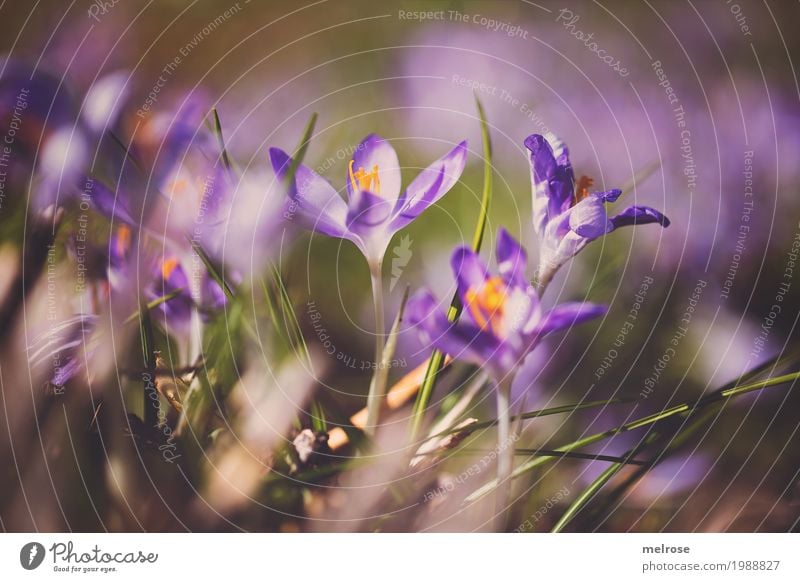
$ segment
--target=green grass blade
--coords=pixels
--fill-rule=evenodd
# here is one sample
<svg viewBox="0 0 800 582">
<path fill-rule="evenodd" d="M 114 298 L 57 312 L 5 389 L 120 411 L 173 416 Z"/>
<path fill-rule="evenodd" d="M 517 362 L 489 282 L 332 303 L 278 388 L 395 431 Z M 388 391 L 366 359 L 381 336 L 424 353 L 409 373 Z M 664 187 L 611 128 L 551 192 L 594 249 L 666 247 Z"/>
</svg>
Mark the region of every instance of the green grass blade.
<svg viewBox="0 0 800 582">
<path fill-rule="evenodd" d="M 193 240 L 187 237 L 193 249 L 205 266 L 209 274 L 222 289 L 228 300 L 232 299 L 235 295 L 234 289 L 224 278 L 222 274 L 222 268 L 208 255 L 199 242 Z"/>
<path fill-rule="evenodd" d="M 514 448 L 514 455 L 553 457 L 581 460 L 598 461 L 613 463 L 618 463 L 640 467 L 648 467 L 653 463 L 648 460 L 642 460 L 610 455 L 573 452 L 560 452 L 556 450 L 543 448 Z M 491 453 L 493 449 L 467 447 L 459 449 L 455 449 L 446 456 L 460 456 Z M 439 454 L 441 451 L 431 451 L 423 453 L 418 453 L 414 456 L 427 456 Z"/>
<path fill-rule="evenodd" d="M 568 508 L 552 529 L 550 533 L 560 533 L 564 528 L 572 519 L 599 491 L 602 487 L 616 475 L 623 466 L 622 464 L 614 463 L 604 470 L 579 496 Z"/>
<path fill-rule="evenodd" d="M 272 264 L 272 271 L 273 277 L 278 293 L 278 301 L 283 318 L 283 321 L 287 324 L 285 330 L 291 346 L 300 352 L 306 363 L 311 367 L 311 357 L 297 317 L 280 269 L 276 266 Z"/>
<path fill-rule="evenodd" d="M 149 311 L 162 304 L 167 302 L 181 294 L 184 290 L 183 288 L 179 288 L 142 305 L 140 309 L 131 314 L 123 323 L 127 324 L 139 319 L 143 309 Z"/>
<path fill-rule="evenodd" d="M 304 129 L 303 135 L 291 159 L 291 163 L 284 179 L 284 184 L 287 189 L 293 181 L 296 173 L 305 156 L 312 137 L 317 120 L 318 115 L 315 111 L 310 117 Z"/>
<path fill-rule="evenodd" d="M 317 399 L 313 399 L 311 402 L 311 411 L 310 409 L 312 429 L 317 433 L 327 432 L 327 422 L 325 413 L 323 407 Z"/>
<path fill-rule="evenodd" d="M 552 529 L 551 533 L 560 533 L 568 524 L 591 500 L 602 488 L 607 483 L 629 462 L 626 462 L 636 456 L 644 447 L 655 439 L 655 434 L 648 435 L 632 449 L 625 453 L 622 461 L 618 461 L 613 463 L 600 474 L 578 497 L 568 508 Z"/>
<path fill-rule="evenodd" d="M 157 426 L 159 419 L 159 402 L 155 384 L 155 374 L 154 337 L 150 312 L 146 305 L 142 301 L 139 311 L 139 326 L 143 367 L 147 374 L 142 376 L 143 388 L 143 422 L 149 427 Z"/>
<path fill-rule="evenodd" d="M 484 163 L 484 172 L 482 198 L 476 229 L 473 238 L 473 250 L 478 253 L 482 245 L 487 223 L 489 209 L 492 197 L 493 185 L 493 171 L 491 138 L 484 109 L 480 100 L 476 94 L 475 98 L 481 126 Z M 411 427 L 411 439 L 416 438 L 422 424 L 423 418 L 434 389 L 436 381 L 444 363 L 444 354 L 438 350 L 434 350 L 429 360 L 427 369 L 413 408 Z M 458 319 L 462 308 L 458 293 L 456 293 L 451 303 L 447 316 L 449 321 L 453 322 Z"/>
<path fill-rule="evenodd" d="M 561 414 L 615 404 L 630 403 L 634 400 L 619 398 L 612 399 L 592 401 L 549 408 L 532 411 L 512 416 L 510 420 L 512 422 L 537 418 L 552 415 Z M 462 429 L 452 428 L 425 438 L 422 442 L 426 441 L 432 438 L 436 438 L 448 435 L 454 432 L 462 432 L 466 431 L 473 432 L 491 427 L 497 425 L 497 419 L 487 420 L 489 421 L 478 422 Z"/>
<path fill-rule="evenodd" d="M 224 167 L 229 171 L 233 168 L 226 148 L 222 128 L 217 109 L 213 108 L 212 110 L 214 127 L 214 132 L 217 137 L 220 150 L 220 154 Z"/>
<path fill-rule="evenodd" d="M 491 138 L 485 113 L 483 106 L 476 94 L 475 98 L 480 120 L 484 163 L 484 167 L 483 184 L 481 206 L 477 225 L 473 240 L 473 249 L 476 253 L 480 250 L 487 225 L 489 208 L 492 196 L 493 188 L 493 171 Z"/>
<path fill-rule="evenodd" d="M 555 449 L 559 452 L 570 452 L 600 441 L 620 433 L 650 425 L 679 414 L 683 414 L 692 411 L 752 392 L 781 385 L 795 383 L 800 377 L 800 372 L 796 372 L 745 385 L 717 391 L 707 396 L 690 403 L 685 403 L 625 424 L 609 430 L 591 435 Z M 539 457 L 517 467 L 512 474 L 512 479 L 529 472 L 552 459 L 552 457 Z M 490 481 L 467 497 L 464 502 L 472 502 L 491 492 L 497 485 L 496 481 Z"/>
</svg>

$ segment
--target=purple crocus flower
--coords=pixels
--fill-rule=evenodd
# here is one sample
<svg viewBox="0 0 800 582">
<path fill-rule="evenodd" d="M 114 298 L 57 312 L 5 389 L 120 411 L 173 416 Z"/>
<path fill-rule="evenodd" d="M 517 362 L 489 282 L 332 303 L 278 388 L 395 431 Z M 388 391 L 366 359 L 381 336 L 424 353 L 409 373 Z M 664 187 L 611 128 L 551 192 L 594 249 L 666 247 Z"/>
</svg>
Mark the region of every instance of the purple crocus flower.
<svg viewBox="0 0 800 582">
<path fill-rule="evenodd" d="M 159 274 L 151 289 L 146 290 L 150 300 L 154 300 L 172 293 L 179 292 L 176 296 L 160 304 L 157 309 L 163 316 L 162 324 L 165 329 L 172 327 L 188 327 L 190 321 L 193 304 L 189 286 L 189 280 L 179 260 L 171 256 L 161 261 Z"/>
<path fill-rule="evenodd" d="M 381 137 L 371 133 L 358 145 L 350 162 L 346 179 L 347 201 L 343 200 L 332 185 L 306 165 L 299 166 L 289 193 L 299 219 L 305 227 L 325 235 L 350 240 L 360 249 L 371 265 L 380 264 L 393 235 L 418 217 L 422 212 L 435 203 L 457 182 L 465 166 L 467 149 L 465 140 L 424 170 L 401 192 L 401 173 L 397 155 L 393 147 Z M 279 148 L 270 148 L 270 159 L 278 179 L 283 179 L 293 160 Z"/>
<path fill-rule="evenodd" d="M 352 241 L 361 251 L 367 260 L 371 274 L 376 327 L 375 372 L 370 386 L 367 405 L 366 432 L 371 433 L 376 427 L 387 378 L 386 370 L 376 364 L 382 361 L 385 329 L 383 308 L 382 263 L 386 250 L 394 234 L 411 222 L 448 192 L 460 177 L 466 162 L 467 144 L 463 141 L 420 173 L 401 194 L 401 172 L 397 155 L 393 147 L 381 137 L 371 133 L 357 146 L 353 157 L 349 162 L 346 180 L 347 203 L 332 185 L 307 166 L 299 165 L 288 189 L 289 197 L 288 216 L 296 217 L 304 227 L 322 234 Z M 293 161 L 284 151 L 272 147 L 269 152 L 273 169 L 279 181 L 283 182 Z"/>
<path fill-rule="evenodd" d="M 532 134 L 525 141 L 525 145 L 530 151 L 533 198 L 533 215 L 534 227 L 541 242 L 538 278 L 540 285 L 546 285 L 555 273 L 563 264 L 582 250 L 588 243 L 621 227 L 639 224 L 658 223 L 665 227 L 669 226 L 669 221 L 661 212 L 646 206 L 630 206 L 615 216 L 609 218 L 604 204 L 615 202 L 621 194 L 621 190 L 615 189 L 599 192 L 589 190 L 593 180 L 583 176 L 576 182 L 566 145 L 552 137 L 548 140 L 542 135 Z"/>
<path fill-rule="evenodd" d="M 451 262 L 457 281 L 458 292 L 465 312 L 457 323 L 449 322 L 437 299 L 428 291 L 419 292 L 408 301 L 407 314 L 409 322 L 418 329 L 424 340 L 456 359 L 463 359 L 485 367 L 498 382 L 509 380 L 527 355 L 545 335 L 604 314 L 606 310 L 604 306 L 582 302 L 564 303 L 546 312 L 542 308 L 537 292 L 526 277 L 527 253 L 506 230 L 501 228 L 498 233 L 496 252 L 499 276 L 491 276 L 481 258 L 469 247 L 459 247 L 453 253 Z"/>
<path fill-rule="evenodd" d="M 606 307 L 587 303 L 564 303 L 544 313 L 536 290 L 526 277 L 527 257 L 524 250 L 505 229 L 499 229 L 496 250 L 499 275 L 491 276 L 483 262 L 473 250 L 467 247 L 459 247 L 454 251 L 451 262 L 456 277 L 458 293 L 465 312 L 457 323 L 450 322 L 434 297 L 427 291 L 420 292 L 410 299 L 407 308 L 407 316 L 410 323 L 419 330 L 423 340 L 455 358 L 470 361 L 486 369 L 495 380 L 497 399 L 498 452 L 497 479 L 500 486 L 497 499 L 496 514 L 501 521 L 508 502 L 513 462 L 513 445 L 510 439 L 510 394 L 513 378 L 525 358 L 545 335 L 604 314 Z"/>
</svg>

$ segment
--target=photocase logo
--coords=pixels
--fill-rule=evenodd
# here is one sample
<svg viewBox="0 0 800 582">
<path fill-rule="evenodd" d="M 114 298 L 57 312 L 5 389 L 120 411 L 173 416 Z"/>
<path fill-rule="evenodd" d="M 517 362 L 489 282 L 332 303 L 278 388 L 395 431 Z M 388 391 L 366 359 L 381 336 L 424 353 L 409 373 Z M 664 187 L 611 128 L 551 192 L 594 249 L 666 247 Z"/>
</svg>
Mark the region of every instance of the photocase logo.
<svg viewBox="0 0 800 582">
<path fill-rule="evenodd" d="M 35 542 L 30 542 L 23 546 L 20 552 L 20 562 L 23 568 L 27 570 L 33 570 L 40 566 L 45 557 L 45 549 L 42 544 Z"/>
<path fill-rule="evenodd" d="M 402 275 L 404 269 L 408 264 L 412 256 L 411 245 L 412 241 L 409 235 L 402 236 L 398 245 L 393 248 L 393 255 L 391 266 L 392 277 L 391 277 L 389 290 L 392 291 Z"/>
</svg>

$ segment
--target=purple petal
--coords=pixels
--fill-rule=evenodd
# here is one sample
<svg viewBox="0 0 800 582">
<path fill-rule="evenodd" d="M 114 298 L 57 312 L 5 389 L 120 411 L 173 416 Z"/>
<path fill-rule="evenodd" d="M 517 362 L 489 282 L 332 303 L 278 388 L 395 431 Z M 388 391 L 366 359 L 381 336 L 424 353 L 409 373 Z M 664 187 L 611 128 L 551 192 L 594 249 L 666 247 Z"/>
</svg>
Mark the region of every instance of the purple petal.
<svg viewBox="0 0 800 582">
<path fill-rule="evenodd" d="M 594 318 L 604 315 L 607 310 L 607 306 L 581 302 L 574 302 L 572 303 L 565 303 L 557 306 L 544 315 L 537 327 L 538 336 L 540 337 L 562 329 L 568 328 Z"/>
<path fill-rule="evenodd" d="M 158 282 L 149 293 L 151 300 L 160 298 L 176 291 L 181 290 L 178 295 L 160 304 L 157 308 L 163 317 L 162 325 L 165 329 L 176 328 L 184 328 L 189 324 L 193 303 L 188 278 L 183 268 L 175 258 L 167 258 L 161 264 Z"/>
<path fill-rule="evenodd" d="M 658 223 L 664 227 L 668 227 L 670 223 L 669 219 L 660 212 L 652 208 L 644 206 L 632 206 L 627 208 L 619 214 L 615 216 L 611 219 L 614 228 L 639 224 Z"/>
<path fill-rule="evenodd" d="M 82 114 L 87 126 L 95 133 L 100 133 L 114 126 L 120 111 L 126 99 L 128 90 L 128 83 L 130 76 L 128 72 L 120 71 L 105 76 L 92 85 L 85 98 Z"/>
<path fill-rule="evenodd" d="M 382 197 L 366 191 L 355 191 L 351 196 L 346 220 L 347 228 L 359 235 L 367 235 L 372 231 L 384 224 L 391 214 L 392 208 L 392 203 Z"/>
<path fill-rule="evenodd" d="M 289 189 L 291 202 L 286 214 L 292 217 L 296 214 L 305 227 L 319 233 L 339 238 L 349 238 L 347 223 L 348 208 L 345 202 L 327 181 L 305 165 L 300 164 L 294 176 L 294 183 Z M 278 180 L 282 182 L 292 162 L 291 158 L 283 151 L 278 148 L 270 148 L 269 153 L 272 166 Z"/>
<path fill-rule="evenodd" d="M 598 197 L 589 196 L 581 201 L 570 209 L 569 225 L 571 229 L 580 236 L 592 240 L 604 235 L 612 231 L 614 227 L 612 223 L 608 218 L 604 203 L 602 199 Z"/>
<path fill-rule="evenodd" d="M 62 387 L 80 370 L 81 364 L 77 358 L 73 355 L 69 355 L 65 363 L 54 366 L 53 374 L 49 381 L 53 386 Z"/>
<path fill-rule="evenodd" d="M 500 228 L 498 232 L 496 255 L 500 274 L 507 284 L 522 285 L 528 286 L 528 282 L 526 278 L 527 260 L 527 253 L 512 236 L 508 232 L 505 228 Z"/>
<path fill-rule="evenodd" d="M 177 164 L 186 157 L 192 143 L 198 135 L 199 119 L 203 118 L 200 108 L 200 102 L 192 101 L 185 106 L 171 119 L 164 135 L 163 141 L 159 145 L 158 156 L 154 163 L 152 173 L 152 183 L 157 188 L 163 188 L 164 183 L 172 175 Z"/>
<path fill-rule="evenodd" d="M 467 142 L 463 141 L 445 155 L 434 162 L 419 174 L 411 183 L 398 201 L 395 216 L 392 221 L 390 227 L 394 232 L 408 224 L 447 193 L 459 179 L 465 167 L 467 155 Z"/>
<path fill-rule="evenodd" d="M 548 222 L 561 213 L 567 210 L 572 200 L 574 189 L 574 174 L 570 163 L 567 148 L 560 143 L 558 151 L 554 153 L 552 145 L 541 135 L 533 133 L 525 141 L 525 145 L 531 152 L 530 158 L 532 178 L 534 226 L 538 232 L 542 232 Z"/>
<path fill-rule="evenodd" d="M 500 341 L 490 333 L 483 331 L 476 326 L 462 320 L 455 324 L 448 321 L 444 311 L 440 309 L 436 299 L 428 291 L 420 291 L 409 299 L 406 311 L 408 322 L 420 333 L 422 340 L 454 358 L 489 367 L 494 375 L 501 374 L 506 370 L 502 369 L 503 362 L 509 360 L 507 352 Z"/>
<path fill-rule="evenodd" d="M 121 192 L 112 190 L 96 179 L 92 179 L 87 177 L 84 182 L 83 192 L 87 194 L 98 211 L 112 221 L 119 220 L 131 226 L 135 226 L 136 224 L 127 207 L 127 201 Z"/>
<path fill-rule="evenodd" d="M 459 293 L 462 294 L 462 301 L 467 290 L 471 288 L 476 289 L 482 287 L 489 275 L 487 267 L 478 255 L 471 248 L 462 246 L 455 249 L 451 257 L 451 266 L 457 281 Z"/>
<path fill-rule="evenodd" d="M 126 265 L 130 251 L 132 247 L 133 231 L 128 225 L 120 225 L 114 232 L 109 243 L 109 266 L 114 269 L 121 269 Z"/>
<path fill-rule="evenodd" d="M 571 230 L 567 230 L 566 234 L 556 237 L 545 237 L 540 248 L 539 270 L 538 275 L 540 281 L 549 281 L 555 273 L 562 265 L 575 256 L 592 240 L 582 236 Z M 547 227 L 548 232 L 553 223 Z"/>
<path fill-rule="evenodd" d="M 78 315 L 67 320 L 55 324 L 44 333 L 36 337 L 27 349 L 29 366 L 33 369 L 40 370 L 42 374 L 46 375 L 51 384 L 58 386 L 62 386 L 80 370 L 83 362 L 91 350 L 90 337 L 95 329 L 96 321 L 96 316 L 88 315 Z"/>
<path fill-rule="evenodd" d="M 612 189 L 607 191 L 599 192 L 592 192 L 591 196 L 598 198 L 605 202 L 612 203 L 616 201 L 622 193 L 622 190 L 618 189 Z"/>
<path fill-rule="evenodd" d="M 389 201 L 394 205 L 401 191 L 401 175 L 399 161 L 395 150 L 386 140 L 375 134 L 370 134 L 358 145 L 352 159 L 354 171 L 362 168 L 369 173 L 377 165 L 380 184 L 380 192 L 374 192 Z M 348 169 L 348 174 L 346 178 L 347 190 L 350 197 L 354 194 Z"/>
<path fill-rule="evenodd" d="M 220 158 L 214 163 L 210 178 L 203 183 L 202 203 L 199 209 L 200 218 L 206 223 L 213 225 L 221 219 L 222 215 L 228 204 L 228 197 L 231 192 L 231 186 L 229 182 L 229 172 Z"/>
<path fill-rule="evenodd" d="M 218 310 L 223 308 L 227 301 L 224 291 L 217 281 L 206 272 L 203 276 L 201 292 L 202 294 L 201 300 L 204 308 L 210 310 Z"/>
</svg>

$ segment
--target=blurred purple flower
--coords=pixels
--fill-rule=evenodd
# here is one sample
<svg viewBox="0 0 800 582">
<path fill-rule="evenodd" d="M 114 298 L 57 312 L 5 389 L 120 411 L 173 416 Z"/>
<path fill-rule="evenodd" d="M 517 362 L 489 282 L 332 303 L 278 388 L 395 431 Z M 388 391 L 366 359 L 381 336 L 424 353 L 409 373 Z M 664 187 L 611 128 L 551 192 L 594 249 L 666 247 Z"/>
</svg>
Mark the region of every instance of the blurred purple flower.
<svg viewBox="0 0 800 582">
<path fill-rule="evenodd" d="M 444 311 L 440 310 L 437 301 L 429 291 L 421 291 L 409 300 L 407 314 L 410 324 L 417 328 L 424 340 L 453 357 L 463 359 L 487 368 L 497 382 L 514 373 L 527 355 L 545 335 L 604 314 L 606 310 L 605 306 L 587 303 L 564 303 L 544 314 L 537 293 L 525 275 L 527 260 L 526 252 L 505 229 L 499 229 L 496 254 L 500 276 L 490 276 L 487 267 L 475 252 L 467 247 L 457 248 L 452 255 L 451 264 L 456 277 L 458 290 L 465 312 L 457 323 L 449 322 Z"/>
<path fill-rule="evenodd" d="M 419 174 L 401 194 L 401 177 L 399 161 L 394 148 L 381 137 L 371 133 L 358 145 L 349 164 L 346 186 L 348 198 L 346 203 L 330 183 L 302 163 L 298 168 L 289 194 L 304 227 L 329 236 L 350 240 L 360 249 L 371 265 L 380 264 L 393 235 L 411 222 L 448 192 L 460 177 L 466 162 L 466 142 L 462 142 Z M 270 148 L 270 156 L 273 168 L 279 180 L 283 180 L 292 162 L 291 158 L 279 148 Z"/>
<path fill-rule="evenodd" d="M 162 324 L 165 329 L 170 330 L 177 329 L 185 331 L 190 324 L 193 304 L 189 280 L 183 267 L 176 257 L 170 257 L 160 261 L 160 268 L 153 283 L 146 291 L 149 300 L 155 300 L 176 292 L 176 295 L 158 305 L 157 310 L 162 316 Z"/>
<path fill-rule="evenodd" d="M 74 316 L 51 327 L 35 338 L 28 348 L 28 359 L 30 368 L 37 371 L 46 377 L 50 385 L 61 388 L 82 369 L 83 362 L 88 359 L 92 348 L 87 343 L 95 328 L 97 319 L 94 315 L 83 314 Z"/>
<path fill-rule="evenodd" d="M 599 192 L 589 192 L 593 181 L 583 175 L 576 183 L 566 144 L 554 139 L 552 144 L 542 135 L 532 134 L 525 141 L 525 145 L 530 151 L 532 182 L 534 227 L 540 239 L 540 257 L 538 277 L 540 285 L 546 285 L 555 273 L 563 264 L 576 255 L 590 242 L 607 234 L 620 227 L 639 224 L 658 223 L 665 227 L 669 226 L 669 221 L 661 212 L 646 206 L 630 206 L 615 216 L 609 218 L 604 204 L 615 202 L 621 194 L 621 190 L 615 189 Z"/>
</svg>

